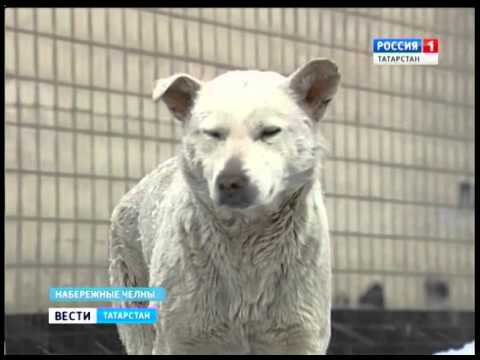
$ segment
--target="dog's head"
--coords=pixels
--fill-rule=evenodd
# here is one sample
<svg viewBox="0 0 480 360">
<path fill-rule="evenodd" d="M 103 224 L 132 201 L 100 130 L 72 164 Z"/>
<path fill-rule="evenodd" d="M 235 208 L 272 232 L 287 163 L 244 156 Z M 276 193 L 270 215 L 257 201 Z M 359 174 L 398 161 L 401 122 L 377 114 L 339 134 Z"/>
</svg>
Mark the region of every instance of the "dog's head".
<svg viewBox="0 0 480 360">
<path fill-rule="evenodd" d="M 154 82 L 153 100 L 162 99 L 175 117 L 184 123 L 183 149 L 181 156 L 183 170 L 187 180 L 195 191 L 211 201 L 214 206 L 244 210 L 261 206 L 268 206 L 304 185 L 316 176 L 321 145 L 318 123 L 336 92 L 340 79 L 337 67 L 332 61 L 325 59 L 315 59 L 301 67 L 288 77 L 273 72 L 253 71 L 236 71 L 228 72 L 204 84 L 187 74 L 179 74 Z"/>
</svg>

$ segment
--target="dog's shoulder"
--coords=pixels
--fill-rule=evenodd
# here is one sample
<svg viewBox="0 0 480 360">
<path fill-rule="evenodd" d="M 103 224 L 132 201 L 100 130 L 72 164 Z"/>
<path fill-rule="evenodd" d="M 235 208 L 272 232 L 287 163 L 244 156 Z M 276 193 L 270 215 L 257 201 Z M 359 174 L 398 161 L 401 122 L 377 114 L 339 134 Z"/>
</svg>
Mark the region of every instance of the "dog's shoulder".
<svg viewBox="0 0 480 360">
<path fill-rule="evenodd" d="M 167 160 L 160 164 L 140 181 L 133 190 L 133 193 L 140 193 L 144 196 L 153 192 L 154 192 L 161 197 L 173 184 L 175 176 L 179 174 L 179 166 L 177 157 L 174 157 Z"/>
<path fill-rule="evenodd" d="M 160 164 L 148 174 L 122 197 L 112 212 L 111 221 L 111 227 L 113 243 L 123 242 L 123 244 L 132 247 L 136 247 L 141 246 L 148 264 L 154 241 L 156 224 L 157 222 L 157 209 L 160 208 L 161 204 L 171 198 L 171 190 L 177 187 L 176 183 L 179 183 L 178 178 L 180 174 L 177 158 L 172 158 Z"/>
<path fill-rule="evenodd" d="M 173 157 L 163 162 L 145 176 L 131 189 L 124 195 L 122 197 L 112 212 L 112 222 L 118 221 L 119 215 L 122 213 L 129 213 L 131 217 L 138 217 L 140 210 L 145 204 L 146 197 L 153 192 L 155 192 L 157 198 L 162 199 L 162 194 L 168 190 L 172 183 L 173 178 L 177 172 L 178 168 L 177 158 Z"/>
</svg>

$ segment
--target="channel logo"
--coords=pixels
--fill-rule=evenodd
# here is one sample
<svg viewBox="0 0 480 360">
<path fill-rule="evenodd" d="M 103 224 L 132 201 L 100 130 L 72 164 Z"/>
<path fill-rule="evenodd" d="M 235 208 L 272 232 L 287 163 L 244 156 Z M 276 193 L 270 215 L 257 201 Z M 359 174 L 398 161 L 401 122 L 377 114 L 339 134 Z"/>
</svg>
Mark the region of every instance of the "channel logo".
<svg viewBox="0 0 480 360">
<path fill-rule="evenodd" d="M 158 318 L 157 308 L 64 308 L 56 307 L 48 309 L 49 315 L 49 324 L 155 324 Z"/>
<path fill-rule="evenodd" d="M 373 41 L 373 58 L 374 64 L 381 65 L 438 65 L 439 51 L 439 43 L 437 38 L 375 38 Z"/>
</svg>

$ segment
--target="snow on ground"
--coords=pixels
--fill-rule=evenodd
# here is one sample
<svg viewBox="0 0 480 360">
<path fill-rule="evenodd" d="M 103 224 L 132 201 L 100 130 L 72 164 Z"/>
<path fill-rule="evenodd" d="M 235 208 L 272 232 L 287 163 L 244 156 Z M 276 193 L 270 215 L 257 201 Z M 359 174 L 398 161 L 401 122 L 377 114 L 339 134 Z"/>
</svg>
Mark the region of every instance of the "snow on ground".
<svg viewBox="0 0 480 360">
<path fill-rule="evenodd" d="M 435 353 L 434 355 L 475 355 L 475 342 L 473 341 L 471 342 L 466 344 L 460 349 L 452 349 L 445 351 Z"/>
</svg>

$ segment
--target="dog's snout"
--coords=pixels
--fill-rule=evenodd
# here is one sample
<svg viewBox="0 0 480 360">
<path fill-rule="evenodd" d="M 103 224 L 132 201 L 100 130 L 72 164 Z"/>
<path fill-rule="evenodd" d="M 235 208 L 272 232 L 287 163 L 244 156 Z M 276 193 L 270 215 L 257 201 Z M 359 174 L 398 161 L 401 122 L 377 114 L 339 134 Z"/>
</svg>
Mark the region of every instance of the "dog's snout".
<svg viewBox="0 0 480 360">
<path fill-rule="evenodd" d="M 253 186 L 249 178 L 243 169 L 241 161 L 236 158 L 232 158 L 227 163 L 223 171 L 218 176 L 216 182 L 217 201 L 219 205 L 222 205 L 234 208 L 245 208 L 251 205 L 254 201 L 258 191 L 255 186 Z"/>
<path fill-rule="evenodd" d="M 240 191 L 245 188 L 248 184 L 248 178 L 243 174 L 222 174 L 217 181 L 218 189 L 222 192 L 228 192 L 232 193 L 233 192 Z"/>
</svg>

